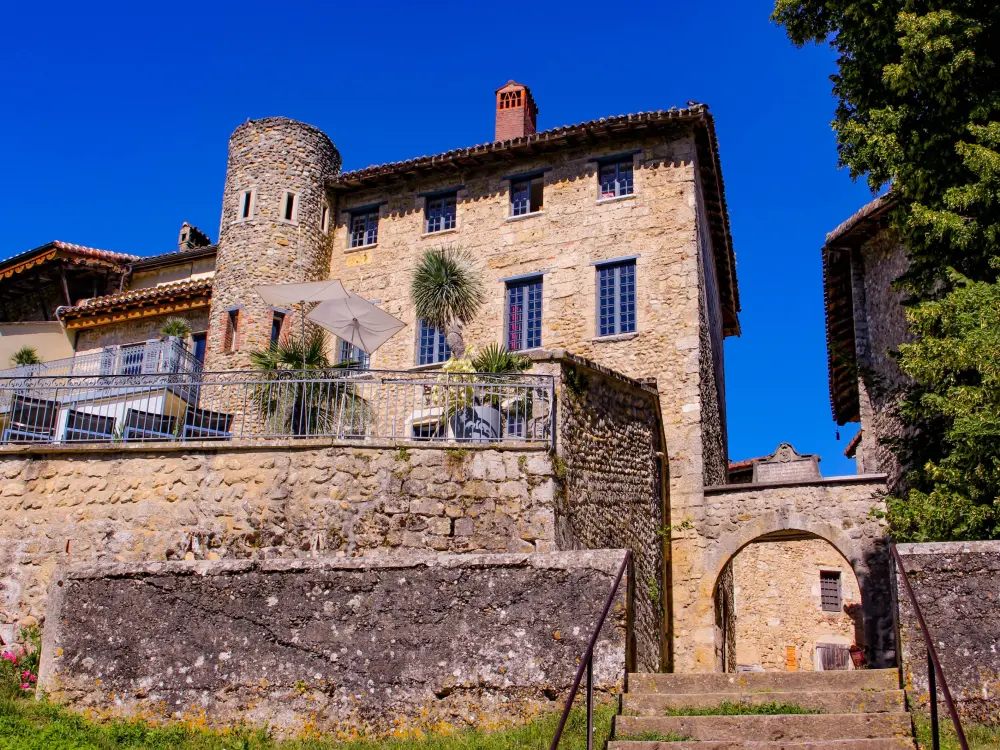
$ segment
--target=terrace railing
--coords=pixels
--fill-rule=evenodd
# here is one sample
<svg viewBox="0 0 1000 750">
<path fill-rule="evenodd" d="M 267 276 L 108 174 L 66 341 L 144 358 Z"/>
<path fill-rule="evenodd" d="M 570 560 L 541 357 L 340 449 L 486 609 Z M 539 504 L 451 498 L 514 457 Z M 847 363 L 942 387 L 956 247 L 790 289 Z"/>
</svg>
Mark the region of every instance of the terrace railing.
<svg viewBox="0 0 1000 750">
<path fill-rule="evenodd" d="M 200 373 L 202 369 L 201 363 L 176 339 L 150 340 L 142 343 L 106 347 L 102 349 L 68 358 L 53 360 L 35 365 L 25 365 L 0 371 L 0 379 L 37 377 L 134 375 L 181 372 L 186 373 Z"/>
<path fill-rule="evenodd" d="M 0 442 L 6 444 L 229 440 L 323 437 L 363 442 L 377 440 L 418 440 L 455 443 L 546 442 L 553 440 L 553 380 L 551 376 L 330 369 L 290 371 L 260 371 L 0 378 Z"/>
</svg>

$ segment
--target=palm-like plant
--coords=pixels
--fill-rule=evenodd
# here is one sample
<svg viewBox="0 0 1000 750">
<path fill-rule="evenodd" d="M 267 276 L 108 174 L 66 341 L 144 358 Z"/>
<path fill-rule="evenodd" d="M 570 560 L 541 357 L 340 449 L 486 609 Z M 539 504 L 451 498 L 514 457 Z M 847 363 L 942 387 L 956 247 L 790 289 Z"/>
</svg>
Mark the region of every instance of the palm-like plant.
<svg viewBox="0 0 1000 750">
<path fill-rule="evenodd" d="M 349 363 L 331 364 L 327 355 L 328 337 L 323 330 L 314 330 L 304 338 L 287 335 L 268 348 L 250 352 L 250 362 L 260 372 L 252 391 L 254 404 L 268 422 L 267 432 L 277 435 L 363 434 L 369 415 L 368 403 L 358 395 L 354 385 L 339 379 Z"/>
<path fill-rule="evenodd" d="M 462 334 L 463 326 L 474 317 L 487 298 L 482 283 L 471 267 L 468 255 L 462 251 L 449 249 L 430 249 L 424 253 L 412 275 L 411 292 L 417 316 L 431 326 L 442 329 L 454 356 L 463 357 L 466 348 Z"/>
<path fill-rule="evenodd" d="M 35 348 L 28 346 L 23 346 L 14 352 L 10 360 L 11 365 L 15 367 L 41 364 L 42 360 Z"/>
<path fill-rule="evenodd" d="M 512 352 L 502 345 L 494 342 L 486 346 L 472 358 L 472 364 L 476 373 L 512 374 L 519 373 L 529 369 L 534 365 L 531 359 L 517 352 Z"/>
<path fill-rule="evenodd" d="M 177 317 L 171 317 L 165 321 L 160 330 L 160 335 L 168 337 L 186 338 L 191 332 L 191 328 L 189 324 L 185 319 Z"/>
</svg>

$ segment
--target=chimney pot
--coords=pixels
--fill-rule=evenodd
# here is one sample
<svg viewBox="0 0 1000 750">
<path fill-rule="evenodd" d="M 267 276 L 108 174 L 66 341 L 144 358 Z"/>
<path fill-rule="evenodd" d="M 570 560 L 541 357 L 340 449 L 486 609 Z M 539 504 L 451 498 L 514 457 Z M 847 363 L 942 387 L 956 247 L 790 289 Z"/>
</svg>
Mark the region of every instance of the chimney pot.
<svg viewBox="0 0 1000 750">
<path fill-rule="evenodd" d="M 511 80 L 507 84 L 496 90 L 496 117 L 495 140 L 501 141 L 535 134 L 538 109 L 528 87 Z"/>
<path fill-rule="evenodd" d="M 181 227 L 178 238 L 178 250 L 185 250 L 208 246 L 211 242 L 207 235 L 196 227 L 184 221 Z"/>
</svg>

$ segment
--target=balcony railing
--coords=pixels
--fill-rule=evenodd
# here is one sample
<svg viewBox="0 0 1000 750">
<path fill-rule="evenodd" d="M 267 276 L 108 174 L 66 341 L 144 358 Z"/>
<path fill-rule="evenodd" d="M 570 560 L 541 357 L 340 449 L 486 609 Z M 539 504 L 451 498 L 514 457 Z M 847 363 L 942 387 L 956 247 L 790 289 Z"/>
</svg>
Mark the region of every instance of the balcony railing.
<svg viewBox="0 0 1000 750">
<path fill-rule="evenodd" d="M 0 371 L 0 379 L 35 377 L 83 376 L 138 375 L 164 373 L 201 373 L 201 363 L 176 339 L 152 340 L 141 343 L 106 347 L 98 351 L 82 354 L 69 358 L 54 360 L 35 365 L 25 365 Z"/>
<path fill-rule="evenodd" d="M 0 378 L 0 444 L 133 443 L 137 442 L 325 437 L 363 442 L 378 440 L 416 440 L 447 443 L 546 442 L 553 440 L 553 379 L 548 376 L 329 369 L 325 370 L 173 373 L 167 374 Z"/>
</svg>

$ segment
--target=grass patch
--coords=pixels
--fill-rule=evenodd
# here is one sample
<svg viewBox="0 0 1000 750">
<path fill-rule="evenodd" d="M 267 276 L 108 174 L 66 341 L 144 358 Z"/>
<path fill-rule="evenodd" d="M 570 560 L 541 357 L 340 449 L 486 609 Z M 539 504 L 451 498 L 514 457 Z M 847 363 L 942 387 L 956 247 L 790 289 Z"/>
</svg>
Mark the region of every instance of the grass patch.
<svg viewBox="0 0 1000 750">
<path fill-rule="evenodd" d="M 963 728 L 971 750 L 1000 750 L 1000 726 L 991 726 L 963 723 Z M 913 717 L 916 728 L 918 747 L 922 750 L 928 750 L 932 749 L 930 718 L 916 712 Z M 960 750 L 960 745 L 954 732 L 950 717 L 946 714 L 939 717 L 941 745 L 942 750 Z"/>
<path fill-rule="evenodd" d="M 557 714 L 548 714 L 522 727 L 493 733 L 466 731 L 447 736 L 434 736 L 422 739 L 398 739 L 339 743 L 331 740 L 276 740 L 265 731 L 248 728 L 236 728 L 227 732 L 214 732 L 178 725 L 155 726 L 139 721 L 91 722 L 53 703 L 18 699 L 0 698 L 0 750 L 524 750 L 548 750 L 559 718 Z M 571 715 L 561 747 L 567 750 L 584 750 L 586 746 L 586 712 L 579 708 Z M 616 711 L 614 706 L 595 707 L 595 746 L 602 747 L 610 735 L 612 719 Z"/>
<path fill-rule="evenodd" d="M 725 701 L 717 706 L 701 708 L 697 707 L 684 707 L 669 709 L 665 715 L 670 716 L 712 716 L 753 715 L 820 714 L 824 712 L 818 710 L 805 708 L 796 704 L 772 702 L 757 704 Z"/>
</svg>

